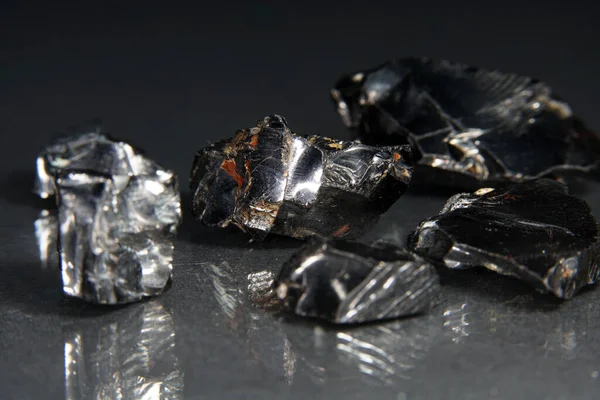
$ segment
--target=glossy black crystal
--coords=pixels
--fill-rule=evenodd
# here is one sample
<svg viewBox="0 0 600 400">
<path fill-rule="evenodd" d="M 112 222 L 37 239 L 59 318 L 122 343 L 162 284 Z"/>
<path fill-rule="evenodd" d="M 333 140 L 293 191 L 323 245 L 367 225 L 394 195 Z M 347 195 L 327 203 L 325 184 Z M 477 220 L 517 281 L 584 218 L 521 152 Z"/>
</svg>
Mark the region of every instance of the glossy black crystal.
<svg viewBox="0 0 600 400">
<path fill-rule="evenodd" d="M 456 195 L 450 198 L 439 215 L 423 221 L 409 239 L 408 247 L 431 262 L 455 269 L 482 266 L 501 274 L 517 277 L 541 291 L 551 292 L 557 297 L 567 299 L 573 297 L 580 289 L 597 281 L 599 275 L 600 245 L 597 222 L 585 201 L 568 194 L 564 185 L 547 178 L 497 189 L 481 189 L 472 194 L 466 193 Z"/>
<path fill-rule="evenodd" d="M 374 145 L 412 144 L 420 179 L 451 185 L 469 186 L 480 181 L 517 182 L 542 177 L 558 177 L 568 171 L 588 172 L 596 167 L 600 158 L 600 139 L 574 116 L 568 104 L 555 95 L 547 84 L 533 78 L 495 71 L 476 68 L 453 62 L 432 60 L 428 58 L 405 58 L 388 62 L 371 69 L 344 76 L 337 83 L 331 93 L 343 121 L 363 143 Z"/>
<path fill-rule="evenodd" d="M 274 284 L 277 296 L 288 309 L 301 316 L 318 318 L 341 324 L 360 323 L 401 317 L 427 311 L 432 304 L 439 286 L 438 276 L 433 267 L 422 259 L 394 246 L 379 245 L 373 246 L 347 241 L 319 239 L 314 238 L 310 241 L 284 264 Z"/>
<path fill-rule="evenodd" d="M 191 188 L 194 194 L 193 211 L 197 219 L 208 225 L 224 227 L 232 223 L 251 235 L 253 239 L 263 239 L 269 232 L 299 238 L 313 236 L 354 238 L 359 236 L 374 224 L 380 215 L 396 201 L 406 189 L 412 174 L 409 145 L 376 147 L 353 142 L 346 142 L 315 136 L 298 135 L 290 131 L 285 118 L 275 115 L 266 117 L 255 127 L 238 131 L 234 138 L 216 143 L 197 152 L 191 174 Z"/>
</svg>

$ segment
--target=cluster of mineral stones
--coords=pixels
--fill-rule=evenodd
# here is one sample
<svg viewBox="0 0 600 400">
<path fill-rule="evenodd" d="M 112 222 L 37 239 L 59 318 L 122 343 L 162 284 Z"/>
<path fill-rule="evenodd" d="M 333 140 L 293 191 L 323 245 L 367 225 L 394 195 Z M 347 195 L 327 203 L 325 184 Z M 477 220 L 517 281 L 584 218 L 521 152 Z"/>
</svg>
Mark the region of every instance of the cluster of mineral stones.
<svg viewBox="0 0 600 400">
<path fill-rule="evenodd" d="M 330 93 L 341 118 L 356 140 L 346 141 L 294 133 L 283 116 L 271 115 L 260 120 L 255 127 L 239 130 L 233 138 L 220 141 L 197 152 L 191 169 L 192 214 L 205 225 L 222 228 L 233 225 L 257 242 L 271 234 L 306 239 L 306 243 L 281 267 L 279 274 L 253 277 L 261 293 L 296 314 L 342 324 L 353 324 L 425 313 L 438 300 L 438 268 L 463 269 L 481 267 L 525 281 L 535 289 L 567 300 L 598 279 L 600 256 L 599 227 L 586 202 L 569 194 L 565 182 L 575 173 L 592 175 L 600 159 L 600 139 L 572 114 L 571 108 L 544 83 L 532 78 L 423 58 L 397 59 L 371 69 L 342 76 Z M 171 285 L 173 238 L 181 218 L 180 198 L 176 176 L 129 145 L 96 132 L 64 139 L 44 149 L 37 161 L 38 175 L 35 190 L 42 197 L 56 196 L 58 207 L 58 245 L 64 293 L 93 302 L 109 304 L 126 303 L 162 293 Z M 449 198 L 440 213 L 421 222 L 408 237 L 405 248 L 387 244 L 367 244 L 357 241 L 404 193 L 413 178 L 418 185 L 450 186 L 459 193 Z"/>
</svg>

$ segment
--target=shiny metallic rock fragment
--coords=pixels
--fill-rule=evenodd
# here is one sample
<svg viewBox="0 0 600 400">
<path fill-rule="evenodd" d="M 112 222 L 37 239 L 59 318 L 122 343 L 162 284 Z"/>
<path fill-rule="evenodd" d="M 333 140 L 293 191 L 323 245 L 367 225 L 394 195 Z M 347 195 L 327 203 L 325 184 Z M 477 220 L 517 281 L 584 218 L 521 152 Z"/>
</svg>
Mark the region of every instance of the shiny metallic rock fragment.
<svg viewBox="0 0 600 400">
<path fill-rule="evenodd" d="M 466 193 L 456 195 L 450 198 L 439 215 L 423 221 L 409 239 L 409 248 L 428 260 L 455 269 L 482 266 L 498 273 L 516 277 L 528 283 L 538 290 L 551 292 L 557 297 L 567 299 L 573 297 L 580 289 L 597 281 L 600 273 L 600 240 L 597 222 L 585 201 L 567 194 L 565 186 L 552 180 L 543 179 L 514 185 L 499 189 L 481 189 L 472 194 Z"/>
<path fill-rule="evenodd" d="M 60 172 L 69 171 L 93 172 L 99 174 L 110 175 L 118 185 L 127 183 L 128 178 L 135 176 L 146 176 L 164 182 L 173 181 L 173 173 L 167 170 L 152 160 L 144 156 L 141 151 L 124 142 L 119 142 L 99 132 L 92 132 L 58 140 L 44 149 L 38 157 L 36 162 L 37 170 L 37 177 L 33 191 L 43 198 L 47 198 L 55 193 L 55 178 Z"/>
<path fill-rule="evenodd" d="M 233 139 L 219 142 L 199 151 L 196 156 L 191 175 L 191 188 L 194 193 L 193 212 L 198 219 L 207 225 L 224 227 L 232 223 L 251 235 L 253 239 L 262 239 L 269 233 L 301 238 L 313 236 L 357 238 L 374 224 L 379 216 L 389 208 L 405 190 L 411 178 L 410 146 L 391 146 L 375 147 L 353 142 L 346 142 L 314 136 L 302 136 L 291 132 L 284 118 L 276 115 L 265 117 L 256 127 L 239 131 Z"/>
<path fill-rule="evenodd" d="M 433 267 L 418 257 L 393 246 L 370 246 L 358 243 L 332 240 L 314 239 L 307 244 L 287 262 L 283 266 L 274 284 L 277 295 L 284 303 L 286 307 L 294 311 L 297 315 L 324 319 L 339 324 L 358 323 L 402 317 L 429 310 L 439 286 L 439 279 Z"/>
<path fill-rule="evenodd" d="M 63 290 L 66 294 L 96 303 L 107 304 L 127 303 L 149 296 L 160 294 L 171 285 L 173 244 L 172 237 L 181 218 L 180 199 L 177 180 L 174 174 L 143 156 L 126 143 L 112 141 L 103 135 L 94 133 L 63 140 L 47 148 L 38 159 L 38 171 L 37 192 L 43 197 L 57 193 L 59 231 L 58 236 L 63 285 Z"/>
<path fill-rule="evenodd" d="M 405 58 L 391 61 L 368 70 L 344 76 L 335 85 L 332 95 L 343 121 L 364 143 L 373 145 L 412 144 L 414 153 L 419 178 L 443 184 L 468 186 L 479 181 L 503 182 L 522 181 L 544 176 L 556 177 L 567 171 L 587 172 L 596 167 L 600 158 L 600 141 L 597 135 L 588 130 L 573 114 L 568 104 L 554 94 L 549 86 L 539 80 L 513 74 L 475 68 L 463 64 L 446 61 L 437 61 L 426 58 Z"/>
</svg>

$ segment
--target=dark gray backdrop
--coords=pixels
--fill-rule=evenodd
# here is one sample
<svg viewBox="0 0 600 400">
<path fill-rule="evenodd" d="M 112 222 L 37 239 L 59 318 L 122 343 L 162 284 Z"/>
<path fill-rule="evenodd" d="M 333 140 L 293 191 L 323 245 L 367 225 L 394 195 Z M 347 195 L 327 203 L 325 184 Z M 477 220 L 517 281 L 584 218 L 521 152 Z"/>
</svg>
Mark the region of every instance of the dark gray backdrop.
<svg viewBox="0 0 600 400">
<path fill-rule="evenodd" d="M 168 294 L 156 300 L 113 310 L 99 309 L 61 298 L 56 265 L 40 266 L 33 224 L 44 205 L 30 194 L 35 154 L 57 132 L 101 118 L 105 130 L 144 148 L 149 155 L 179 173 L 183 192 L 194 152 L 210 141 L 230 136 L 268 113 L 281 113 L 295 131 L 347 138 L 327 93 L 338 75 L 400 56 L 424 55 L 532 75 L 549 82 L 595 130 L 600 129 L 599 28 L 588 2 L 498 2 L 488 5 L 481 1 L 384 2 L 346 1 L 337 6 L 321 2 L 228 2 L 192 9 L 166 2 L 161 6 L 132 2 L 99 2 L 83 6 L 26 6 L 23 2 L 5 1 L 0 6 L 0 159 L 2 174 L 0 205 L 0 397 L 10 399 L 88 399 L 91 393 L 135 386 L 131 366 L 164 365 L 156 381 L 169 374 L 186 399 L 243 398 L 347 398 L 432 399 L 436 398 L 597 399 L 600 395 L 599 291 L 589 291 L 562 305 L 514 281 L 486 273 L 468 273 L 446 279 L 443 304 L 428 316 L 341 332 L 292 319 L 287 321 L 248 304 L 243 293 L 248 272 L 277 268 L 300 242 L 278 238 L 253 246 L 238 232 L 221 232 L 195 225 L 187 210 L 190 195 L 184 192 L 186 218 L 176 245 L 174 286 Z M 412 193 L 402 198 L 371 234 L 399 241 L 421 219 L 438 211 L 448 194 L 425 196 Z M 135 324 L 157 312 L 164 317 L 166 330 L 175 345 L 151 356 L 152 362 L 126 360 L 142 347 L 145 335 L 156 338 Z M 75 377 L 65 365 L 65 352 L 75 337 L 85 342 L 75 361 L 86 367 Z M 583 194 L 597 213 L 599 191 L 593 186 Z M 204 262 L 219 265 L 225 261 L 230 267 L 212 268 Z"/>
</svg>

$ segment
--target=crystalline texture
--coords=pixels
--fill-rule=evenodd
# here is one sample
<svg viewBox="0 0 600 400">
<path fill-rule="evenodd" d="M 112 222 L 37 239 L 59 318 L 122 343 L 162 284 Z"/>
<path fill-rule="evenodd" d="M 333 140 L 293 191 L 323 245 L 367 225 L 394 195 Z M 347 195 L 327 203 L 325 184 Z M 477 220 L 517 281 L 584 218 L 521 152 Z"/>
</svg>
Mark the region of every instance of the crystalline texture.
<svg viewBox="0 0 600 400">
<path fill-rule="evenodd" d="M 405 251 L 392 246 L 368 246 L 364 244 L 334 240 L 313 239 L 289 260 L 283 267 L 274 284 L 277 295 L 289 309 L 293 310 L 297 315 L 324 319 L 339 324 L 359 323 L 407 316 L 428 310 L 439 286 L 437 274 L 432 266 L 421 259 Z"/>
<path fill-rule="evenodd" d="M 499 273 L 519 278 L 541 291 L 549 291 L 559 298 L 570 299 L 584 286 L 594 283 L 599 277 L 600 247 L 597 223 L 586 203 L 582 200 L 567 194 L 565 186 L 550 180 L 545 179 L 514 185 L 501 189 L 481 189 L 473 194 L 459 194 L 450 198 L 439 215 L 423 221 L 409 239 L 409 247 L 422 256 L 436 263 L 455 269 L 482 266 Z"/>
<path fill-rule="evenodd" d="M 479 181 L 522 181 L 544 176 L 557 176 L 567 171 L 587 172 L 597 166 L 600 154 L 600 141 L 598 136 L 588 130 L 572 113 L 569 105 L 557 97 L 545 83 L 529 77 L 481 69 L 447 61 L 436 61 L 426 58 L 406 58 L 392 61 L 365 71 L 342 77 L 331 92 L 343 121 L 365 144 L 380 145 L 411 143 L 419 169 L 426 173 L 421 176 L 437 183 L 467 185 Z"/>
<path fill-rule="evenodd" d="M 256 127 L 239 131 L 233 139 L 219 142 L 197 153 L 191 175 L 191 188 L 194 193 L 193 210 L 196 217 L 207 225 L 224 227 L 232 223 L 256 239 L 262 239 L 270 232 L 300 238 L 314 235 L 328 237 L 357 237 L 375 223 L 379 215 L 387 210 L 405 190 L 411 178 L 412 169 L 409 165 L 410 146 L 393 146 L 375 147 L 353 142 L 345 142 L 314 136 L 300 136 L 290 131 L 284 118 L 276 115 L 263 118 Z"/>
<path fill-rule="evenodd" d="M 94 133 L 62 140 L 46 149 L 38 159 L 38 178 L 35 191 L 43 197 L 57 193 L 59 229 L 58 240 L 64 293 L 96 303 L 109 304 L 125 303 L 161 293 L 170 286 L 171 279 L 173 246 L 171 238 L 181 218 L 180 199 L 177 180 L 173 173 L 146 158 L 126 143 L 114 141 L 101 134 Z"/>
</svg>

